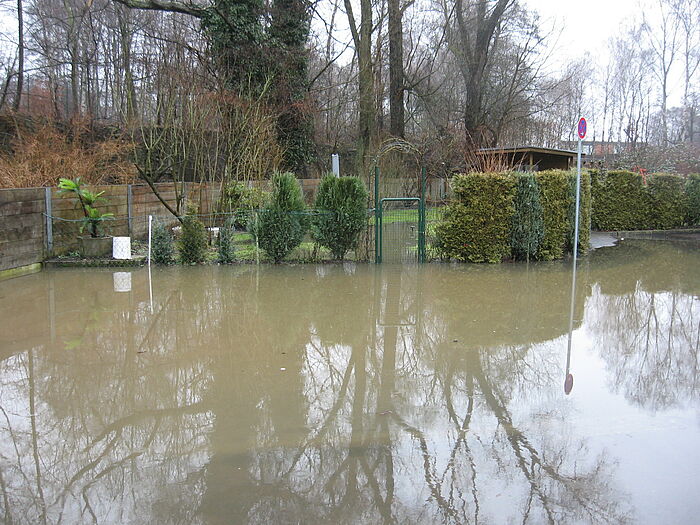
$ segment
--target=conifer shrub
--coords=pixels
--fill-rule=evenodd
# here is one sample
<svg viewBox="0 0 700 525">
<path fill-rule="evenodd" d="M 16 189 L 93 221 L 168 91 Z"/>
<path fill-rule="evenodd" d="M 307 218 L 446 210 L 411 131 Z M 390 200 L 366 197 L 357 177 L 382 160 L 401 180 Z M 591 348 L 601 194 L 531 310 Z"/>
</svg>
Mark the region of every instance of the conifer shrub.
<svg viewBox="0 0 700 525">
<path fill-rule="evenodd" d="M 174 241 L 172 233 L 162 222 L 156 222 L 153 227 L 152 234 L 151 256 L 152 260 L 155 264 L 167 265 L 174 263 Z"/>
<path fill-rule="evenodd" d="M 687 210 L 687 196 L 684 190 L 686 182 L 682 177 L 670 174 L 654 174 L 648 177 L 647 189 L 648 197 L 648 214 L 647 227 L 651 229 L 670 229 L 683 226 L 686 220 Z"/>
<path fill-rule="evenodd" d="M 259 246 L 275 263 L 279 263 L 295 248 L 301 244 L 305 233 L 308 228 L 308 220 L 305 214 L 305 206 L 300 184 L 292 173 L 275 174 L 272 179 L 273 191 L 268 205 L 258 213 L 257 220 L 253 221 L 252 232 L 256 238 Z"/>
<path fill-rule="evenodd" d="M 596 172 L 593 177 L 592 192 L 592 229 L 607 231 L 614 230 L 632 230 L 649 228 L 649 200 L 641 175 L 627 171 L 612 171 L 608 172 Z"/>
<path fill-rule="evenodd" d="M 540 191 L 540 199 L 543 211 L 544 233 L 537 255 L 538 259 L 548 261 L 562 258 L 565 254 L 569 229 L 569 209 L 571 196 L 570 181 L 569 182 L 570 172 L 561 170 L 549 170 L 540 172 L 535 175 Z"/>
<path fill-rule="evenodd" d="M 219 233 L 217 242 L 218 254 L 218 261 L 223 264 L 229 264 L 235 261 L 234 239 L 235 229 L 234 223 L 235 219 L 232 217 L 227 219 L 219 229 Z"/>
<path fill-rule="evenodd" d="M 180 262 L 184 264 L 194 264 L 204 262 L 207 249 L 207 239 L 206 230 L 203 224 L 196 215 L 197 211 L 196 205 L 191 204 L 187 204 L 187 213 L 182 220 L 182 235 L 179 244 L 179 254 Z"/>
<path fill-rule="evenodd" d="M 689 226 L 700 226 L 700 174 L 691 174 L 686 181 L 686 187 L 685 189 L 687 201 L 686 221 Z"/>
<path fill-rule="evenodd" d="M 515 201 L 515 210 L 512 222 L 511 243 L 512 255 L 515 260 L 527 260 L 534 259 L 544 235 L 543 210 L 540 202 L 539 187 L 533 173 L 516 174 L 517 179 Z"/>
<path fill-rule="evenodd" d="M 436 228 L 437 245 L 441 257 L 457 259 L 461 261 L 497 263 L 511 256 L 511 232 L 512 220 L 515 209 L 516 179 L 513 173 L 470 173 L 455 176 L 452 181 L 453 200 L 448 206 L 442 221 Z"/>
<path fill-rule="evenodd" d="M 590 245 L 591 217 L 592 209 L 591 202 L 591 174 L 586 170 L 582 170 L 580 185 L 579 235 L 578 250 L 578 254 L 584 254 L 588 252 Z M 569 227 L 566 242 L 566 253 L 573 253 L 573 246 L 575 234 L 576 194 L 576 171 L 569 171 L 569 200 L 568 219 Z"/>
<path fill-rule="evenodd" d="M 358 177 L 345 177 L 339 178 L 332 175 L 327 175 L 322 180 L 319 186 L 315 202 L 315 207 L 321 214 L 314 218 L 312 226 L 312 236 L 318 244 L 329 249 L 335 259 L 342 260 L 348 251 L 356 247 L 361 233 L 367 224 L 367 218 L 366 207 L 368 194 L 364 184 Z"/>
</svg>

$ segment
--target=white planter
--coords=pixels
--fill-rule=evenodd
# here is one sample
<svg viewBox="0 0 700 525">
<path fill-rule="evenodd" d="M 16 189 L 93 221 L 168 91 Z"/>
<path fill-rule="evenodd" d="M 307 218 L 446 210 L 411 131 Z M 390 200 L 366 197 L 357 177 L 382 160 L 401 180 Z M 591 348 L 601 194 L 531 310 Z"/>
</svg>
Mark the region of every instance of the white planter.
<svg viewBox="0 0 700 525">
<path fill-rule="evenodd" d="M 131 250 L 130 237 L 113 237 L 113 242 L 112 257 L 115 259 L 125 260 L 126 259 L 131 259 Z"/>
</svg>

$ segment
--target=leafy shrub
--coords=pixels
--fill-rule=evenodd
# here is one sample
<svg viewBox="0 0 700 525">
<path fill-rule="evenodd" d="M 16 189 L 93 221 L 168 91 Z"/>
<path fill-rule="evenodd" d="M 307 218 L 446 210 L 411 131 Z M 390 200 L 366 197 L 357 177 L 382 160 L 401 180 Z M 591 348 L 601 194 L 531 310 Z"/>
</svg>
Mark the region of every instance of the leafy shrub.
<svg viewBox="0 0 700 525">
<path fill-rule="evenodd" d="M 223 264 L 229 264 L 235 261 L 234 237 L 235 231 L 234 222 L 234 218 L 228 218 L 219 229 L 218 242 L 217 240 L 218 256 L 218 261 Z"/>
<path fill-rule="evenodd" d="M 509 173 L 471 173 L 466 175 L 456 175 L 452 181 L 453 200 L 449 205 L 442 222 L 436 227 L 437 245 L 442 256 L 457 259 L 463 261 L 496 263 L 510 256 L 511 230 L 512 219 L 515 209 L 516 180 L 514 175 Z"/>
<path fill-rule="evenodd" d="M 647 188 L 649 206 L 648 211 L 647 227 L 653 229 L 669 229 L 682 226 L 685 221 L 687 212 L 686 204 L 685 181 L 681 176 L 666 174 L 654 174 L 649 177 Z"/>
<path fill-rule="evenodd" d="M 300 244 L 308 227 L 308 221 L 304 213 L 305 206 L 300 185 L 292 173 L 275 174 L 272 180 L 273 192 L 268 206 L 259 212 L 252 229 L 260 247 L 277 264 Z"/>
<path fill-rule="evenodd" d="M 687 206 L 686 221 L 688 225 L 693 226 L 700 225 L 700 174 L 691 174 L 686 182 L 686 186 L 685 190 L 687 199 Z"/>
<path fill-rule="evenodd" d="M 249 187 L 246 183 L 239 181 L 233 181 L 224 187 L 220 198 L 219 207 L 222 211 L 230 212 L 234 212 L 235 227 L 244 228 L 247 222 L 251 211 L 261 209 L 264 207 L 270 197 L 270 193 L 258 187 Z"/>
<path fill-rule="evenodd" d="M 515 210 L 512 222 L 511 245 L 513 257 L 517 260 L 528 260 L 534 258 L 544 235 L 543 210 L 540 202 L 539 187 L 532 173 L 522 173 L 517 176 L 515 203 Z"/>
<path fill-rule="evenodd" d="M 203 262 L 206 256 L 207 242 L 206 230 L 203 224 L 196 215 L 197 210 L 194 205 L 188 204 L 187 209 L 187 213 L 182 220 L 182 235 L 179 245 L 179 250 L 180 262 L 184 264 L 193 264 Z"/>
<path fill-rule="evenodd" d="M 364 184 L 358 177 L 346 177 L 338 178 L 332 175 L 327 175 L 322 180 L 319 186 L 314 206 L 323 213 L 314 219 L 312 233 L 313 237 L 320 245 L 329 249 L 335 258 L 339 260 L 343 259 L 348 251 L 356 247 L 360 234 L 367 224 L 366 206 L 368 194 Z"/>
<path fill-rule="evenodd" d="M 170 264 L 174 261 L 174 240 L 170 229 L 160 222 L 156 222 L 152 231 L 152 240 L 151 253 L 152 261 L 157 264 L 161 264 L 165 265 Z"/>
</svg>

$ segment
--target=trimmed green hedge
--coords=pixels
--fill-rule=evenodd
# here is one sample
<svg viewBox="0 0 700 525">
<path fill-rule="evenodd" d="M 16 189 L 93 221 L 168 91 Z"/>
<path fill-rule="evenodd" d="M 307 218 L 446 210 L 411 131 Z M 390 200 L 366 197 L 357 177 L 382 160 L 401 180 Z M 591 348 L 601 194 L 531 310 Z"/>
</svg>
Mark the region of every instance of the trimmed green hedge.
<svg viewBox="0 0 700 525">
<path fill-rule="evenodd" d="M 686 220 L 688 225 L 693 226 L 700 226 L 700 174 L 690 174 L 686 183 L 685 191 L 687 198 L 687 207 Z"/>
<path fill-rule="evenodd" d="M 521 232 L 513 236 L 515 230 L 524 228 L 524 224 L 515 225 L 514 221 L 527 215 L 527 210 L 516 210 L 516 206 L 531 206 L 531 199 L 516 199 L 518 183 L 523 174 L 510 172 L 506 173 L 473 173 L 455 176 L 452 181 L 453 199 L 449 205 L 442 221 L 436 228 L 436 249 L 442 257 L 473 262 L 499 262 L 521 252 L 512 246 L 520 239 L 530 235 L 538 237 L 537 232 Z M 543 234 L 535 257 L 541 260 L 552 260 L 561 258 L 570 251 L 573 240 L 575 197 L 575 172 L 551 170 L 536 173 L 534 178 L 537 183 L 542 210 Z M 590 176 L 583 174 L 581 186 L 581 220 L 579 236 L 579 252 L 586 253 L 590 241 Z M 531 221 L 533 226 L 539 221 Z"/>
<path fill-rule="evenodd" d="M 497 263 L 511 256 L 511 220 L 515 211 L 514 202 L 516 191 L 516 179 L 512 173 L 471 173 L 464 175 L 457 175 L 452 180 L 453 201 L 449 206 L 442 221 L 436 228 L 439 250 L 443 256 L 463 261 Z"/>
<path fill-rule="evenodd" d="M 639 174 L 627 171 L 612 171 L 608 172 L 594 172 L 592 179 L 592 197 L 593 201 L 592 222 L 592 228 L 596 230 L 623 230 L 648 229 L 648 201 L 642 178 Z"/>
<path fill-rule="evenodd" d="M 677 175 L 663 174 L 654 174 L 649 177 L 646 189 L 649 206 L 647 210 L 647 226 L 652 229 L 671 229 L 684 225 L 686 219 L 687 201 L 685 190 L 685 180 Z"/>
<path fill-rule="evenodd" d="M 632 230 L 669 229 L 696 224 L 700 216 L 698 211 L 693 215 L 693 198 L 696 198 L 695 211 L 700 203 L 700 181 L 690 176 L 687 181 L 681 176 L 670 174 L 653 174 L 648 176 L 646 186 L 641 175 L 633 172 L 623 171 L 597 172 L 592 172 L 592 186 L 593 206 L 592 227 L 596 230 Z"/>
</svg>

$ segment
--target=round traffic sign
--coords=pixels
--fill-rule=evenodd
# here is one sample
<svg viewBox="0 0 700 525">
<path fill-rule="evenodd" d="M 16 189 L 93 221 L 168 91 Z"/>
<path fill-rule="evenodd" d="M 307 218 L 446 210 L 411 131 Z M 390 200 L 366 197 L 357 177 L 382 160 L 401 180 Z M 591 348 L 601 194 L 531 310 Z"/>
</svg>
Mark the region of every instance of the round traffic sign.
<svg viewBox="0 0 700 525">
<path fill-rule="evenodd" d="M 585 119 L 586 118 L 580 118 L 579 122 L 578 123 L 578 135 L 580 139 L 584 139 L 586 135 L 587 127 L 587 123 Z"/>
</svg>

